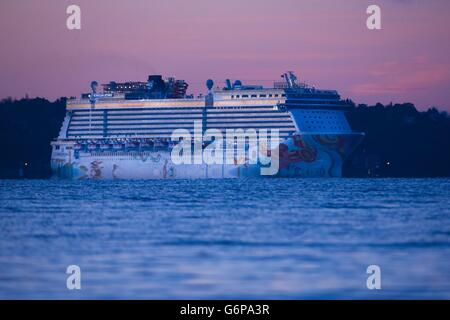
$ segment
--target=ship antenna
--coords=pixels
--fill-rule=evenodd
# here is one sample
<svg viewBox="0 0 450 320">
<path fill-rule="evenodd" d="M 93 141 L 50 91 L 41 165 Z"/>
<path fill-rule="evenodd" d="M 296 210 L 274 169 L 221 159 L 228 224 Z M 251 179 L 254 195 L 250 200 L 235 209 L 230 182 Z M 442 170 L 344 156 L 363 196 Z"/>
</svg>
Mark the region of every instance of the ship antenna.
<svg viewBox="0 0 450 320">
<path fill-rule="evenodd" d="M 288 71 L 281 76 L 286 82 L 287 88 L 290 89 L 298 88 L 300 87 L 297 76 L 295 75 L 293 71 Z"/>
<path fill-rule="evenodd" d="M 211 79 L 206 80 L 206 85 L 208 89 L 208 93 L 205 97 L 205 106 L 203 109 L 202 119 L 202 123 L 203 133 L 206 131 L 207 125 L 207 109 L 214 106 L 214 97 L 212 89 L 214 85 L 214 81 Z"/>
<path fill-rule="evenodd" d="M 96 93 L 98 85 L 98 82 L 96 81 L 92 81 L 90 86 L 92 91 L 91 95 L 90 93 L 90 98 L 91 106 L 89 114 L 89 134 L 91 135 L 92 117 L 92 111 L 95 107 L 96 99 Z"/>
</svg>

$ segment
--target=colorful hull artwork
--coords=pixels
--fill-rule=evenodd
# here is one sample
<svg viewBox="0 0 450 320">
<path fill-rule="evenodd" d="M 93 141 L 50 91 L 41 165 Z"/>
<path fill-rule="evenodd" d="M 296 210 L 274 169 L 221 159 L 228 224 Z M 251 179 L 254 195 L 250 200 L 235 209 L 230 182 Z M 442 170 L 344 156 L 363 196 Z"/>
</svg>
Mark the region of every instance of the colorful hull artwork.
<svg viewBox="0 0 450 320">
<path fill-rule="evenodd" d="M 280 159 L 280 171 L 279 176 L 284 177 L 341 177 L 343 162 L 362 140 L 365 135 L 361 133 L 353 133 L 349 134 L 340 134 L 320 135 L 310 134 L 294 135 L 292 139 L 288 139 L 281 144 L 279 153 Z"/>
<path fill-rule="evenodd" d="M 89 150 L 77 150 L 69 145 L 64 152 L 54 152 L 52 156 L 52 169 L 55 177 L 75 180 L 92 179 L 191 179 L 214 178 L 265 177 L 340 177 L 343 163 L 346 158 L 362 140 L 364 133 L 349 133 L 347 134 L 319 134 L 297 134 L 279 144 L 279 148 L 265 154 L 270 156 L 279 154 L 279 169 L 276 175 L 261 175 L 261 164 L 249 164 L 247 159 L 243 164 L 208 165 L 204 164 L 174 164 L 171 159 L 171 154 L 169 150 L 145 151 L 134 150 L 100 149 L 95 151 Z M 266 158 L 264 162 L 268 167 Z"/>
</svg>

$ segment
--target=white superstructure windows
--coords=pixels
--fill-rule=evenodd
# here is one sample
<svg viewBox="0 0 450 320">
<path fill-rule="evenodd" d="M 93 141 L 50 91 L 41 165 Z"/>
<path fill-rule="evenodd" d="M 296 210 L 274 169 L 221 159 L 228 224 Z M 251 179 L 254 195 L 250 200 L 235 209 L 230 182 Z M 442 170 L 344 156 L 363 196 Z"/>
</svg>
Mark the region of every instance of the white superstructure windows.
<svg viewBox="0 0 450 320">
<path fill-rule="evenodd" d="M 264 99 L 278 97 L 283 97 L 287 96 L 285 94 L 273 93 L 264 93 L 260 94 L 254 93 L 249 93 L 247 94 L 241 94 L 243 95 L 237 94 L 236 95 L 234 94 L 226 97 L 224 98 L 233 99 L 238 99 L 243 98 L 241 99 L 248 98 L 262 98 Z"/>
<path fill-rule="evenodd" d="M 177 129 L 193 130 L 195 121 L 205 121 L 207 128 L 216 128 L 222 130 L 229 128 L 280 129 L 280 137 L 286 137 L 295 131 L 295 127 L 288 113 L 274 110 L 272 104 L 253 106 L 234 105 L 230 106 L 225 104 L 216 106 L 207 110 L 205 115 L 203 107 L 161 107 L 134 109 L 114 109 L 102 110 L 98 109 L 92 110 L 74 110 L 67 133 L 68 137 L 79 139 L 90 138 L 94 139 L 105 138 L 131 138 L 135 137 L 158 138 L 170 138 L 173 131 Z"/>
</svg>

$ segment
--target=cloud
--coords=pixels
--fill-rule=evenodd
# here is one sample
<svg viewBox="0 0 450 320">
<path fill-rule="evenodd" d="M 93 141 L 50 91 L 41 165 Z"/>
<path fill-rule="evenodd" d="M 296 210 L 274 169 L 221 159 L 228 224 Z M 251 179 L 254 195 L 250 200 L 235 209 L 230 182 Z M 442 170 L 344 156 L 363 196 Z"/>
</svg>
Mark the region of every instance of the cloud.
<svg viewBox="0 0 450 320">
<path fill-rule="evenodd" d="M 358 95 L 377 95 L 385 93 L 398 94 L 407 94 L 416 91 L 428 90 L 433 87 L 442 85 L 446 83 L 450 83 L 450 65 L 441 63 L 437 63 L 430 61 L 426 56 L 417 56 L 405 61 L 391 61 L 378 65 L 369 71 L 368 76 L 371 81 L 355 84 L 350 91 Z"/>
</svg>

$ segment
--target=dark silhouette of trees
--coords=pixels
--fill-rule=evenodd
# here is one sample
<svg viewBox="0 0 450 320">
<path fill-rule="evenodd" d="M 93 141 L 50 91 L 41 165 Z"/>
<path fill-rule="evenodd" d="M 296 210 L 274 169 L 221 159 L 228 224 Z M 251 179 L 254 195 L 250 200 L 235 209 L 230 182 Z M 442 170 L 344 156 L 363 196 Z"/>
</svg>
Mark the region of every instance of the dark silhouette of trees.
<svg viewBox="0 0 450 320">
<path fill-rule="evenodd" d="M 418 112 L 412 103 L 384 105 L 378 104 L 374 106 L 359 105 L 347 113 L 347 117 L 354 131 L 364 131 L 366 135 L 362 143 L 345 162 L 343 174 L 348 177 L 429 177 L 450 176 L 450 116 L 445 112 L 440 112 L 435 107 L 423 112 Z M 40 98 L 30 99 L 26 98 L 19 100 L 6 99 L 0 102 L 0 149 L 2 150 L 0 158 L 0 178 L 48 178 L 51 174 L 50 169 L 51 141 L 57 137 L 65 115 L 65 97 L 53 102 Z"/>
<path fill-rule="evenodd" d="M 65 97 L 53 102 L 40 98 L 31 99 L 25 98 L 20 100 L 5 99 L 0 102 L 0 149 L 2 150 L 0 158 L 0 178 L 46 178 L 50 177 L 50 159 L 51 151 L 50 142 L 57 137 L 63 120 L 65 115 Z"/>
<path fill-rule="evenodd" d="M 344 176 L 414 177 L 429 177 L 450 176 L 450 116 L 445 112 L 439 112 L 435 107 L 423 112 L 418 112 L 412 103 L 403 104 L 390 104 L 386 106 L 379 104 L 373 106 L 359 105 L 346 115 L 353 130 L 358 131 L 364 131 L 366 135 L 362 143 L 347 160 L 344 167 Z"/>
</svg>

